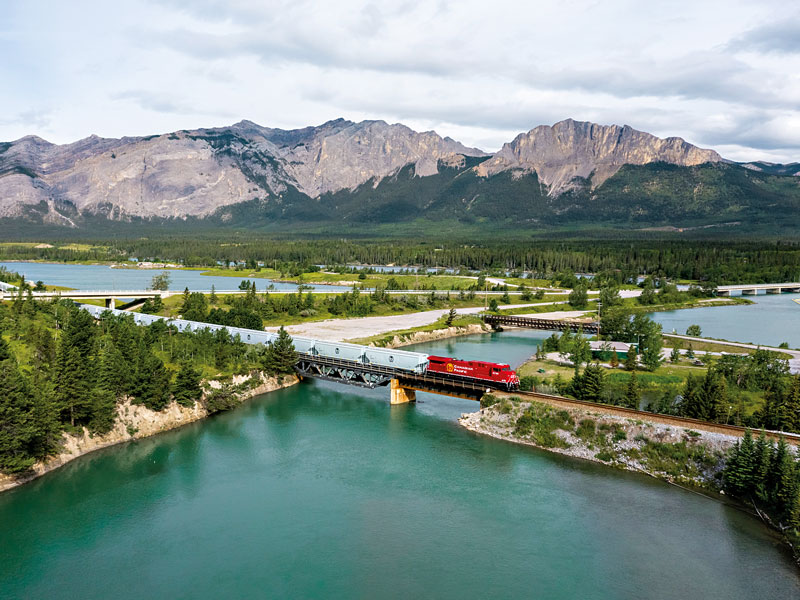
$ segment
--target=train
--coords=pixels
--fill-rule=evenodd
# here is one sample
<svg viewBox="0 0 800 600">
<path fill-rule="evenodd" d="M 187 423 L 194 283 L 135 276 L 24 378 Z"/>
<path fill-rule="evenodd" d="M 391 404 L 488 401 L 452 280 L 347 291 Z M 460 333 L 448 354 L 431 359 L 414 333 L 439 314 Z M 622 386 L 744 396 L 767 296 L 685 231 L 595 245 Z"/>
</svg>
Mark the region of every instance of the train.
<svg viewBox="0 0 800 600">
<path fill-rule="evenodd" d="M 488 382 L 495 386 L 501 387 L 509 391 L 519 390 L 520 381 L 515 371 L 507 364 L 473 360 L 463 360 L 446 357 L 428 355 L 428 372 L 445 374 L 454 378 L 473 381 Z"/>
<path fill-rule="evenodd" d="M 421 375 L 431 373 L 457 380 L 486 383 L 488 387 L 513 391 L 519 389 L 519 378 L 508 364 L 464 360 L 394 349 L 378 348 L 347 343 L 313 339 L 300 336 L 292 336 L 295 349 L 301 355 L 341 360 L 364 365 L 374 365 Z M 131 316 L 138 325 L 149 325 L 156 321 L 166 320 L 180 331 L 213 330 L 226 329 L 232 337 L 238 335 L 243 342 L 249 344 L 267 344 L 277 340 L 277 334 L 269 332 L 165 317 L 140 313 L 133 313 L 92 305 L 78 304 L 98 319 L 106 310 L 113 314 Z"/>
</svg>

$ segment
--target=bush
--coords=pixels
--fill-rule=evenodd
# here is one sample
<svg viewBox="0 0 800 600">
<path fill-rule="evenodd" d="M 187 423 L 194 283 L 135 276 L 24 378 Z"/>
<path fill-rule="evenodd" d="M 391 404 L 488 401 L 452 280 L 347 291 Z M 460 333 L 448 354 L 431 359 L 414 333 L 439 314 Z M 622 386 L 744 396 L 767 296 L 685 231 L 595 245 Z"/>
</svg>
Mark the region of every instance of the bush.
<svg viewBox="0 0 800 600">
<path fill-rule="evenodd" d="M 492 394 L 484 394 L 480 400 L 480 408 L 487 408 L 492 406 L 500 400 Z"/>
</svg>

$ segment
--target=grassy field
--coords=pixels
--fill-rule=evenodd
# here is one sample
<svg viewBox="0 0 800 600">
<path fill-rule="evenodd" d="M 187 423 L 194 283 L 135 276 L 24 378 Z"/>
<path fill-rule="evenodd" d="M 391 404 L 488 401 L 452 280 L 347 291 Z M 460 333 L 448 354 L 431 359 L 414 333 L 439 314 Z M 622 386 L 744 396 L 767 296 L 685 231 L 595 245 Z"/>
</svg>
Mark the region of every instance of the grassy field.
<svg viewBox="0 0 800 600">
<path fill-rule="evenodd" d="M 755 352 L 756 348 L 747 348 L 736 346 L 713 340 L 701 341 L 694 341 L 684 340 L 667 336 L 663 337 L 665 346 L 673 347 L 677 345 L 679 348 L 688 349 L 690 345 L 695 354 L 699 352 L 720 352 L 740 354 L 751 354 Z M 791 358 L 791 355 L 784 353 L 779 353 L 782 358 Z"/>
<path fill-rule="evenodd" d="M 346 341 L 353 343 L 365 345 L 373 344 L 377 346 L 384 346 L 392 341 L 396 337 L 406 337 L 417 332 L 433 331 L 446 328 L 445 316 L 433 323 L 428 325 L 394 331 L 363 338 L 357 338 Z M 469 325 L 483 323 L 479 317 L 469 315 L 455 318 L 451 327 L 464 327 Z"/>
</svg>

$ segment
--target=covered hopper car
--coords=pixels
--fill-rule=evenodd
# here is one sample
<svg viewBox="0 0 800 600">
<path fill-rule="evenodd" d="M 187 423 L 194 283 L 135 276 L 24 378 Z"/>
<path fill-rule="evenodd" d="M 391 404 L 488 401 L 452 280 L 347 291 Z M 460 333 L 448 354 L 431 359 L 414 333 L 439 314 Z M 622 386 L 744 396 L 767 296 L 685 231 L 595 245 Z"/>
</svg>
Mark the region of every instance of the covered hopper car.
<svg viewBox="0 0 800 600">
<path fill-rule="evenodd" d="M 450 378 L 485 383 L 490 387 L 515 391 L 519 386 L 519 378 L 509 365 L 480 361 L 470 361 L 393 349 L 379 348 L 293 336 L 293 343 L 298 354 L 310 357 L 320 357 L 364 365 L 372 365 L 422 375 L 430 373 Z M 231 336 L 239 336 L 242 342 L 250 344 L 266 344 L 277 340 L 277 333 L 190 321 L 140 313 L 132 313 L 111 309 L 112 314 L 130 316 L 138 325 L 149 325 L 158 320 L 166 320 L 180 331 L 196 331 L 207 328 L 211 330 L 226 329 Z M 78 305 L 98 318 L 109 309 L 91 305 Z"/>
</svg>

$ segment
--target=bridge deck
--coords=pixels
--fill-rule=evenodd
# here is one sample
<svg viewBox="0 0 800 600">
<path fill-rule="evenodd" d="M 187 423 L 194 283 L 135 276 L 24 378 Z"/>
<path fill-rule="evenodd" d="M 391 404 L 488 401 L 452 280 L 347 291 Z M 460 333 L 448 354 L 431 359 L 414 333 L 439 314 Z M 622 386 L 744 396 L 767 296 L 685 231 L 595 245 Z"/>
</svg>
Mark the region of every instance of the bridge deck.
<svg viewBox="0 0 800 600">
<path fill-rule="evenodd" d="M 598 322 L 583 323 L 572 321 L 539 318 L 514 315 L 497 315 L 485 314 L 481 316 L 487 324 L 492 325 L 509 326 L 542 330 L 551 330 L 562 331 L 566 328 L 573 332 L 583 331 L 588 334 L 598 334 L 600 330 L 600 326 Z"/>
</svg>

